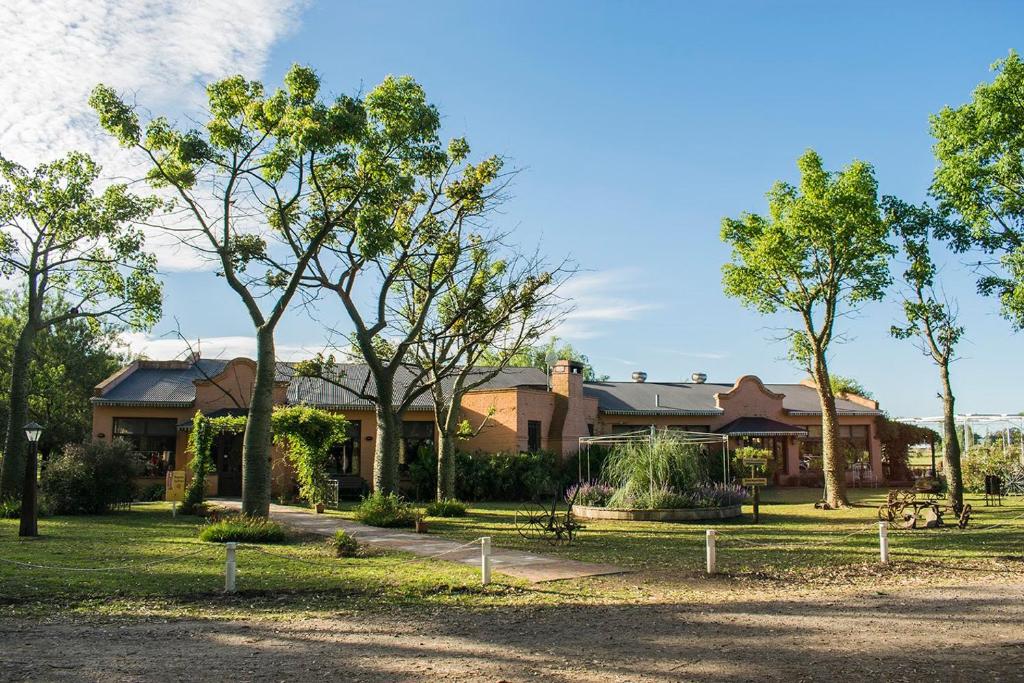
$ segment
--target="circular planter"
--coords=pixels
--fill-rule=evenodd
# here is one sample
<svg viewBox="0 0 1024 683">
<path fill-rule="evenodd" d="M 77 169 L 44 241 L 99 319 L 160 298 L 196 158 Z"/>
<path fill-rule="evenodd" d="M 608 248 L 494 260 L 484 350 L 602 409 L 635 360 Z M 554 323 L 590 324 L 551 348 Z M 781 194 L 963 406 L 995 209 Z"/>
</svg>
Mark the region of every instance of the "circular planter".
<svg viewBox="0 0 1024 683">
<path fill-rule="evenodd" d="M 647 521 L 691 521 L 725 519 L 739 517 L 742 513 L 742 505 L 736 505 L 717 508 L 669 509 L 645 509 L 611 508 L 591 506 L 574 505 L 572 509 L 573 515 L 579 519 L 600 520 Z"/>
</svg>

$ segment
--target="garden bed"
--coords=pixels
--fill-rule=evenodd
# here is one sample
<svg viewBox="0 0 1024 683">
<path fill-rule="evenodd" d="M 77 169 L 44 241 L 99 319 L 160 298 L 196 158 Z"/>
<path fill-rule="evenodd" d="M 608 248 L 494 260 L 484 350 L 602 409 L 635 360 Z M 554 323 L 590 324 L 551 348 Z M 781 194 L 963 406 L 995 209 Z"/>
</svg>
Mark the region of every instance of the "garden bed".
<svg viewBox="0 0 1024 683">
<path fill-rule="evenodd" d="M 612 508 L 595 506 L 573 505 L 573 515 L 581 519 L 602 520 L 647 521 L 691 521 L 725 519 L 735 518 L 742 514 L 742 506 L 738 505 L 710 508 L 643 509 L 635 508 Z"/>
</svg>

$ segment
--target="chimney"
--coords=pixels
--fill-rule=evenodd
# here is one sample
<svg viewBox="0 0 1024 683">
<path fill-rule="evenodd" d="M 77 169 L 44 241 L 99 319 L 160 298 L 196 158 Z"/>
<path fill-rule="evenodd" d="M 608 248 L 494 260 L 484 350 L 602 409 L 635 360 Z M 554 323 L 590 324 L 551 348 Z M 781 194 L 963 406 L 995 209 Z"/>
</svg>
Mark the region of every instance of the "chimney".
<svg viewBox="0 0 1024 683">
<path fill-rule="evenodd" d="M 702 384 L 706 382 L 707 378 L 706 374 L 702 372 L 694 372 L 691 376 L 692 382 L 696 384 Z"/>
<path fill-rule="evenodd" d="M 646 381 L 647 377 L 647 373 L 643 371 L 634 371 L 632 374 L 632 381 L 638 383 L 642 383 Z"/>
</svg>

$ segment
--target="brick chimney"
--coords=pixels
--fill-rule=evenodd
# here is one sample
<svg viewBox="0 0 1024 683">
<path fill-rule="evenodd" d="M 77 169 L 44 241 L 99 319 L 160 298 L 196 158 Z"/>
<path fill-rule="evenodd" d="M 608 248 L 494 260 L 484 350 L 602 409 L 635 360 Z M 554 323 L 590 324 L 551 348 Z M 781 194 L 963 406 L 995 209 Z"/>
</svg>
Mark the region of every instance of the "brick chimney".
<svg viewBox="0 0 1024 683">
<path fill-rule="evenodd" d="M 583 408 L 583 388 L 584 366 L 580 363 L 568 360 L 558 360 L 551 369 L 551 390 L 554 399 L 552 416 L 548 433 L 549 447 L 562 455 L 574 452 L 578 444 L 578 437 L 587 434 L 586 421 Z"/>
</svg>

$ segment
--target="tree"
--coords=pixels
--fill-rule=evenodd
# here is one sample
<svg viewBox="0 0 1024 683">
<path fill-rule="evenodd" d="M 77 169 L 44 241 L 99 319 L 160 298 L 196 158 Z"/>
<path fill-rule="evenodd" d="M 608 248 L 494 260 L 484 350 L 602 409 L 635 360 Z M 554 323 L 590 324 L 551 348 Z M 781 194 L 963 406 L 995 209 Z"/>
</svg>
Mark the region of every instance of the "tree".
<svg viewBox="0 0 1024 683">
<path fill-rule="evenodd" d="M 838 444 L 836 405 L 827 362 L 828 351 L 837 334 L 836 320 L 861 303 L 882 298 L 890 280 L 887 262 L 894 250 L 887 240 L 888 230 L 881 216 L 873 167 L 857 160 L 838 173 L 826 172 L 818 155 L 810 149 L 797 160 L 801 175 L 799 187 L 778 181 L 768 193 L 769 215 L 744 213 L 737 219 L 723 218 L 721 238 L 732 247 L 732 261 L 723 266 L 724 293 L 765 315 L 785 311 L 795 314 L 798 325 L 789 330 L 795 356 L 807 366 L 814 378 L 822 412 L 822 440 L 826 506 L 847 507 L 844 460 Z"/>
<path fill-rule="evenodd" d="M 1003 315 L 1018 329 L 1024 329 L 1024 63 L 1014 51 L 993 65 L 997 75 L 993 82 L 980 84 L 975 90 L 971 102 L 957 108 L 947 107 L 931 118 L 931 131 L 936 140 L 934 150 L 938 163 L 930 192 L 939 200 L 941 209 L 956 212 L 961 220 L 947 222 L 936 231 L 936 237 L 948 240 L 955 251 L 966 252 L 975 248 L 998 259 L 978 261 L 978 289 L 982 294 L 999 296 Z"/>
<path fill-rule="evenodd" d="M 872 393 L 867 390 L 859 381 L 853 378 L 840 375 L 831 374 L 830 377 L 830 384 L 833 394 L 850 394 L 870 399 L 873 398 Z"/>
<path fill-rule="evenodd" d="M 550 370 L 551 359 L 560 360 L 568 360 L 580 363 L 584 366 L 584 381 L 604 382 L 610 379 L 609 375 L 596 373 L 588 356 L 575 348 L 568 342 L 561 341 L 559 337 L 553 336 L 544 344 L 527 346 L 518 351 L 513 358 L 509 359 L 507 365 L 513 367 L 534 367 L 546 371 Z M 493 365 L 501 355 L 488 351 L 483 354 L 480 365 Z"/>
<path fill-rule="evenodd" d="M 455 496 L 455 461 L 457 440 L 477 434 L 484 424 L 474 427 L 461 418 L 462 399 L 467 393 L 491 381 L 531 344 L 548 333 L 564 319 L 565 311 L 557 291 L 569 273 L 565 263 L 550 269 L 540 258 L 515 256 L 504 258 L 494 252 L 499 240 L 477 243 L 463 254 L 470 267 L 453 269 L 459 275 L 451 278 L 412 349 L 412 355 L 430 385 L 438 434 L 436 499 L 440 501 Z M 411 298 L 416 294 L 410 289 L 404 296 Z M 486 353 L 488 362 L 484 366 L 480 360 Z"/>
<path fill-rule="evenodd" d="M 123 365 L 126 359 L 116 348 L 118 344 L 117 327 L 110 325 L 92 325 L 84 319 L 67 320 L 41 332 L 36 337 L 28 373 L 28 419 L 45 425 L 38 451 L 44 455 L 68 443 L 79 443 L 86 440 L 91 430 L 92 418 L 89 400 L 96 385 Z M 24 296 L 14 292 L 1 292 L 0 297 L 0 411 L 0 424 L 8 424 L 9 393 L 14 350 L 23 325 L 20 312 L 24 310 Z M 45 316 L 69 309 L 67 302 L 56 299 Z"/>
<path fill-rule="evenodd" d="M 887 219 L 901 240 L 909 265 L 903 275 L 905 286 L 903 305 L 906 324 L 891 327 L 891 335 L 898 339 L 914 339 L 923 353 L 931 359 L 939 369 L 943 401 L 943 456 L 950 504 L 958 515 L 963 506 L 963 478 L 961 464 L 961 451 L 956 432 L 955 411 L 955 399 L 950 380 L 950 365 L 955 359 L 955 350 L 964 333 L 964 328 L 959 325 L 956 304 L 938 293 L 936 287 L 937 268 L 930 254 L 930 241 L 935 232 L 944 230 L 945 221 L 942 215 L 927 205 L 913 206 L 888 196 L 884 201 Z"/>
<path fill-rule="evenodd" d="M 30 376 L 36 340 L 41 333 L 74 320 L 97 326 L 108 320 L 136 330 L 146 330 L 160 318 L 162 289 L 156 278 L 156 257 L 144 250 L 144 237 L 137 224 L 148 219 L 158 205 L 155 200 L 134 196 L 123 184 L 112 184 L 98 194 L 95 187 L 101 168 L 86 155 L 74 152 L 30 171 L 0 156 L 0 273 L 15 280 L 21 293 L 17 315 L 20 326 L 12 355 L 4 457 L 0 473 L 0 498 L 16 498 L 25 478 L 35 479 L 35 467 L 26 464 L 23 425 L 28 421 Z M 23 508 L 23 517 L 35 512 Z M 34 518 L 25 528 L 31 527 L 34 535 Z"/>
<path fill-rule="evenodd" d="M 422 88 L 410 77 L 388 78 L 366 97 L 367 143 L 358 163 L 367 164 L 378 185 L 359 202 L 352 220 L 342 223 L 312 262 L 309 286 L 339 301 L 353 330 L 350 335 L 340 332 L 366 364 L 369 373 L 365 384 L 355 392 L 375 405 L 377 427 L 373 482 L 375 492 L 389 493 L 397 490 L 402 417 L 415 400 L 431 389 L 429 374 L 412 362 L 411 350 L 420 341 L 441 294 L 468 264 L 463 255 L 480 241 L 480 223 L 500 197 L 502 161 L 492 156 L 475 165 L 466 161 L 471 150 L 465 139 L 453 139 L 444 147 L 438 136 L 440 120 L 437 110 L 427 102 Z M 300 371 L 340 384 L 332 354 L 301 366 Z"/>
<path fill-rule="evenodd" d="M 243 305 L 256 332 L 257 365 L 243 443 L 243 513 L 267 517 L 270 499 L 271 425 L 276 374 L 275 329 L 293 298 L 312 258 L 333 230 L 358 221 L 354 209 L 368 191 L 381 192 L 380 166 L 400 162 L 388 153 L 389 145 L 374 141 L 366 148 L 367 114 L 361 101 L 343 96 L 328 104 L 320 98 L 320 80 L 312 69 L 295 65 L 284 76 L 284 87 L 267 94 L 262 83 L 234 75 L 207 86 L 208 111 L 203 130 L 179 128 L 164 117 L 151 118 L 143 130 L 138 113 L 107 86 L 96 86 L 90 99 L 103 127 L 127 147 L 141 151 L 149 166 L 147 181 L 171 194 L 179 221 L 165 226 L 165 230 L 218 268 L 217 272 Z"/>
</svg>

